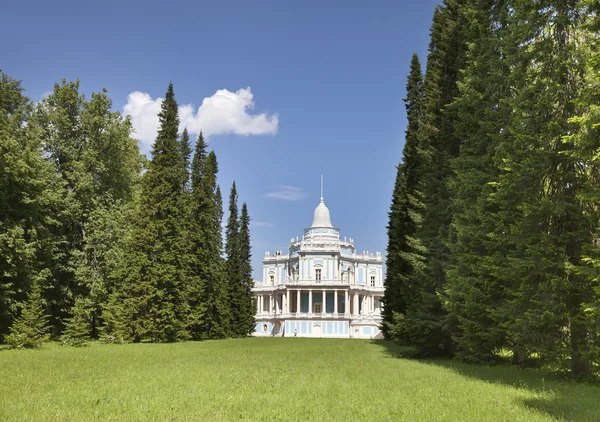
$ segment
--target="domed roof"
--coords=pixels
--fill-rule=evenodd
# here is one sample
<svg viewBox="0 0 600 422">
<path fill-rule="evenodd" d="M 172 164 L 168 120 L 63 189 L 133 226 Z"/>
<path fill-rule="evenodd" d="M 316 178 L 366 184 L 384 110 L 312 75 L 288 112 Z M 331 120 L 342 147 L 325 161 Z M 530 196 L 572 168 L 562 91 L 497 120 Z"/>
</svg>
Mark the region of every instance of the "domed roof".
<svg viewBox="0 0 600 422">
<path fill-rule="evenodd" d="M 327 207 L 324 203 L 322 196 L 319 204 L 316 208 L 314 212 L 313 217 L 312 227 L 322 227 L 333 228 L 330 217 L 330 213 Z"/>
</svg>

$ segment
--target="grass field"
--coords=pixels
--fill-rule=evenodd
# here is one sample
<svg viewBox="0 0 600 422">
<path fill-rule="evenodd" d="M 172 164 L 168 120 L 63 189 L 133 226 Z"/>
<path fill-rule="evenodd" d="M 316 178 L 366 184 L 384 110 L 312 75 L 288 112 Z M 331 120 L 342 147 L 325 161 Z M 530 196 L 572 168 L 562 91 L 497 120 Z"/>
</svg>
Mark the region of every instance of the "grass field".
<svg viewBox="0 0 600 422">
<path fill-rule="evenodd" d="M 491 421 L 600 420 L 600 387 L 557 380 L 539 371 L 521 370 L 509 367 L 482 367 L 441 360 L 424 362 L 402 359 L 397 356 L 398 348 L 390 342 L 376 341 L 311 339 L 251 338 L 246 339 L 169 344 L 138 344 L 116 345 L 95 344 L 79 349 L 50 344 L 39 350 L 0 350 L 0 420 L 38 421 L 47 420 L 158 420 L 183 421 L 188 420 L 347 421 L 363 420 L 380 421 Z"/>
</svg>

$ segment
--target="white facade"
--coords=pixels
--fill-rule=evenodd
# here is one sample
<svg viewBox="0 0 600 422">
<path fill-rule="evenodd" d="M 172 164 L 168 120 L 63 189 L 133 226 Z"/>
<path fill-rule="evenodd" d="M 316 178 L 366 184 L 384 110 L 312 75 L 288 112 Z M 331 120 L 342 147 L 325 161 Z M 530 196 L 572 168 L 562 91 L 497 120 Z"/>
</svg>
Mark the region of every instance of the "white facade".
<svg viewBox="0 0 600 422">
<path fill-rule="evenodd" d="M 314 213 L 313 222 L 310 228 L 305 229 L 301 239 L 291 239 L 287 255 L 280 251 L 273 254 L 267 252 L 263 261 L 262 281 L 256 281 L 253 289 L 257 311 L 255 336 L 285 336 L 343 338 L 380 338 L 382 299 L 384 290 L 381 252 L 356 254 L 353 239 L 340 238 L 340 231 L 332 226 L 329 212 L 322 197 Z"/>
</svg>

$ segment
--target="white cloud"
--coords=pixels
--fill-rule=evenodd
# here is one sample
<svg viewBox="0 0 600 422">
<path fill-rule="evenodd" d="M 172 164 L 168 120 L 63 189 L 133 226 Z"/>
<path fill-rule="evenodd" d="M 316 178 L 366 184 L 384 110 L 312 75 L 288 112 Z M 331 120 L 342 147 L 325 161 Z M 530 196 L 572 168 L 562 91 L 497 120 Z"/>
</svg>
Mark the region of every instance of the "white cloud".
<svg viewBox="0 0 600 422">
<path fill-rule="evenodd" d="M 307 196 L 307 192 L 303 191 L 301 188 L 287 185 L 280 185 L 272 187 L 272 190 L 265 195 L 268 198 L 273 198 L 286 200 L 291 201 L 295 201 L 303 199 Z"/>
<path fill-rule="evenodd" d="M 254 226 L 255 225 L 259 227 L 264 227 L 269 228 L 273 227 L 273 225 L 272 223 L 259 221 L 260 222 L 254 222 Z"/>
<path fill-rule="evenodd" d="M 254 99 L 250 87 L 233 92 L 223 89 L 219 90 L 211 96 L 204 98 L 197 112 L 192 104 L 179 105 L 180 130 L 186 127 L 191 134 L 198 134 L 201 130 L 205 137 L 222 134 L 255 135 L 275 134 L 278 129 L 278 114 L 250 114 L 254 107 Z M 146 145 L 151 145 L 155 138 L 159 124 L 158 115 L 163 98 L 153 99 L 148 93 L 136 91 L 129 94 L 127 103 L 123 109 L 125 114 L 131 115 L 136 138 Z"/>
</svg>

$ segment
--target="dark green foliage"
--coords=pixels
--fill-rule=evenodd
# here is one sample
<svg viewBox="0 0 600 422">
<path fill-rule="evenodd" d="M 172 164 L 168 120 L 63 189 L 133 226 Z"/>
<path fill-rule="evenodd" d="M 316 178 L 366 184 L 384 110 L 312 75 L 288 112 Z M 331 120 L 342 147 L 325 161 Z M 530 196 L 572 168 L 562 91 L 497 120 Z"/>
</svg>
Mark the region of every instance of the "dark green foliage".
<svg viewBox="0 0 600 422">
<path fill-rule="evenodd" d="M 248 212 L 246 203 L 243 203 L 240 217 L 239 242 L 241 275 L 240 288 L 240 306 L 237 330 L 238 335 L 243 336 L 250 335 L 255 330 L 255 306 L 251 290 L 253 286 L 251 259 L 250 228 L 250 218 Z"/>
<path fill-rule="evenodd" d="M 393 337 L 414 344 L 420 356 L 451 352 L 468 361 L 491 362 L 510 350 L 513 362 L 524 365 L 549 363 L 576 376 L 588 377 L 600 368 L 600 309 L 598 229 L 600 225 L 600 185 L 598 161 L 598 103 L 599 69 L 597 51 L 598 5 L 591 1 L 559 0 L 546 2 L 473 0 L 445 2 L 434 14 L 429 57 L 423 86 L 424 104 L 418 132 L 423 162 L 418 184 L 424 207 L 421 225 L 417 224 L 415 236 L 426 247 L 424 271 L 410 275 L 413 290 L 403 294 L 396 281 L 395 293 L 404 300 L 406 312 L 390 309 L 385 318 L 393 318 L 388 333 Z M 395 191 L 399 192 L 409 185 L 399 170 Z M 402 273 L 390 264 L 388 280 L 398 280 Z M 395 194 L 391 214 L 400 209 L 399 195 Z M 389 244 L 397 244 L 392 230 Z"/>
<path fill-rule="evenodd" d="M 505 297 L 503 286 L 496 276 L 507 268 L 506 254 L 510 248 L 507 239 L 500 240 L 508 222 L 499 212 L 495 187 L 499 177 L 499 169 L 495 166 L 494 157 L 511 115 L 505 101 L 509 94 L 508 65 L 501 57 L 506 37 L 506 12 L 502 3 L 488 0 L 473 1 L 465 13 L 470 26 L 471 39 L 478 41 L 470 43 L 468 53 L 469 63 L 459 84 L 460 96 L 449 107 L 455 117 L 454 121 L 455 133 L 462 141 L 459 157 L 453 161 L 455 176 L 451 186 L 454 192 L 452 234 L 449 245 L 452 257 L 447 268 L 445 292 L 447 296 L 446 308 L 449 314 L 447 324 L 462 359 L 483 362 L 497 360 L 495 353 L 505 347 L 506 335 L 498 309 Z"/>
<path fill-rule="evenodd" d="M 232 335 L 238 336 L 245 335 L 245 328 L 242 327 L 244 300 L 244 287 L 242 271 L 242 262 L 240 246 L 240 224 L 237 205 L 238 197 L 235 182 L 234 180 L 229 196 L 228 221 L 226 227 L 226 231 L 225 254 L 226 254 L 225 270 L 229 296 L 229 301 L 231 312 L 231 323 Z"/>
<path fill-rule="evenodd" d="M 77 299 L 72 310 L 72 317 L 66 320 L 65 328 L 61 337 L 61 342 L 65 345 L 78 347 L 85 346 L 91 337 L 92 327 L 91 308 L 89 304 L 86 304 L 84 299 Z"/>
<path fill-rule="evenodd" d="M 412 291 L 403 320 L 403 337 L 419 348 L 419 355 L 428 356 L 449 353 L 453 348 L 449 332 L 444 324 L 446 313 L 443 306 L 443 290 L 445 282 L 445 267 L 450 257 L 447 245 L 452 214 L 452 195 L 448 185 L 452 175 L 451 160 L 458 155 L 460 141 L 454 134 L 452 113 L 444 110 L 458 93 L 457 82 L 465 62 L 466 30 L 464 12 L 465 0 L 449 0 L 435 10 L 433 21 L 427 66 L 423 87 L 424 101 L 418 135 L 422 158 L 419 175 L 419 189 L 422 194 L 422 220 L 414 235 L 422 242 L 420 246 L 425 255 L 424 267 L 410 279 Z"/>
<path fill-rule="evenodd" d="M 179 144 L 182 160 L 183 183 L 187 190 L 189 186 L 190 172 L 190 162 L 192 151 L 190 140 L 187 128 L 184 128 L 180 139 Z"/>
<path fill-rule="evenodd" d="M 27 299 L 27 294 L 35 283 L 46 285 L 52 278 L 49 269 L 53 267 L 60 240 L 55 233 L 60 225 L 60 218 L 64 204 L 64 189 L 51 161 L 43 157 L 41 132 L 36 124 L 31 101 L 23 95 L 23 89 L 20 82 L 0 72 L 0 337 L 7 334 L 19 309 Z"/>
<path fill-rule="evenodd" d="M 46 153 L 55 164 L 56 169 L 66 188 L 64 192 L 64 211 L 55 217 L 60 221 L 60 227 L 54 232 L 57 239 L 54 255 L 53 275 L 46 290 L 54 336 L 58 336 L 63 327 L 63 320 L 68 317 L 75 296 L 87 296 L 90 288 L 88 280 L 77 277 L 87 271 L 81 267 L 94 265 L 89 255 L 84 252 L 88 248 L 88 237 L 94 236 L 88 222 L 98 208 L 110 209 L 116 201 L 127 202 L 131 200 L 140 169 L 137 142 L 129 136 L 133 128 L 128 118 L 123 118 L 119 112 L 112 111 L 112 101 L 108 98 L 106 89 L 99 93 L 93 93 L 89 102 L 79 91 L 79 81 L 67 83 L 64 79 L 61 84 L 55 84 L 53 92 L 41 102 L 37 108 L 36 123 L 40 130 Z"/>
<path fill-rule="evenodd" d="M 382 329 L 386 337 L 391 337 L 390 326 L 394 324 L 394 313 L 405 313 L 409 302 L 413 302 L 415 291 L 411 287 L 413 278 L 422 270 L 423 252 L 420 242 L 414 235 L 417 228 L 421 221 L 422 204 L 419 188 L 421 165 L 423 159 L 419 144 L 419 131 L 422 115 L 422 79 L 421 68 L 418 56 L 414 54 L 412 58 L 410 71 L 406 88 L 407 94 L 405 100 L 408 124 L 405 134 L 405 143 L 403 153 L 403 162 L 398 166 L 387 230 L 388 230 L 387 267 L 384 298 L 383 325 Z"/>
<path fill-rule="evenodd" d="M 227 287 L 224 274 L 224 262 L 222 256 L 222 237 L 221 232 L 222 210 L 222 200 L 220 190 L 217 184 L 218 165 L 214 151 L 207 154 L 205 141 L 201 132 L 197 139 L 191 172 L 190 233 L 190 276 L 188 286 L 188 300 L 190 307 L 188 322 L 189 329 L 193 339 L 222 338 L 229 336 L 230 330 L 230 316 L 228 306 Z"/>
<path fill-rule="evenodd" d="M 48 316 L 46 312 L 46 304 L 43 298 L 41 288 L 35 285 L 30 292 L 19 317 L 14 322 L 10 329 L 10 334 L 5 337 L 4 342 L 13 348 L 38 348 L 50 339 L 48 321 Z"/>
<path fill-rule="evenodd" d="M 170 84 L 159 115 L 160 127 L 152 152 L 152 159 L 142 179 L 140 196 L 132 222 L 131 233 L 127 243 L 121 268 L 122 280 L 112 296 L 108 311 L 110 315 L 107 319 L 109 332 L 117 338 L 122 337 L 126 340 L 163 342 L 174 341 L 187 338 L 187 305 L 184 288 L 185 272 L 184 264 L 187 248 L 184 236 L 183 221 L 185 217 L 185 205 L 181 169 L 182 158 L 178 142 L 178 112 L 172 84 Z"/>
<path fill-rule="evenodd" d="M 507 50 L 506 57 L 514 65 L 511 74 L 512 95 L 507 102 L 513 114 L 508 130 L 510 141 L 501 144 L 499 151 L 503 169 L 498 185 L 499 196 L 516 198 L 501 204 L 501 211 L 517 216 L 507 230 L 514 245 L 507 255 L 511 269 L 501 275 L 509 297 L 502 308 L 504 314 L 513 316 L 506 323 L 509 342 L 518 353 L 517 359 L 535 354 L 543 361 L 552 361 L 569 368 L 573 374 L 589 374 L 593 370 L 590 358 L 591 340 L 597 335 L 585 308 L 588 300 L 597 301 L 592 286 L 598 275 L 582 271 L 585 252 L 596 241 L 599 222 L 595 202 L 585 198 L 585 194 L 598 190 L 587 181 L 595 172 L 594 153 L 577 150 L 573 135 L 578 129 L 573 120 L 577 116 L 588 113 L 590 104 L 581 101 L 589 55 L 587 43 L 579 40 L 592 40 L 594 35 L 583 30 L 582 24 L 589 14 L 582 1 L 550 1 L 541 9 L 538 5 L 516 1 L 509 21 L 519 39 L 527 41 L 522 49 Z"/>
</svg>

